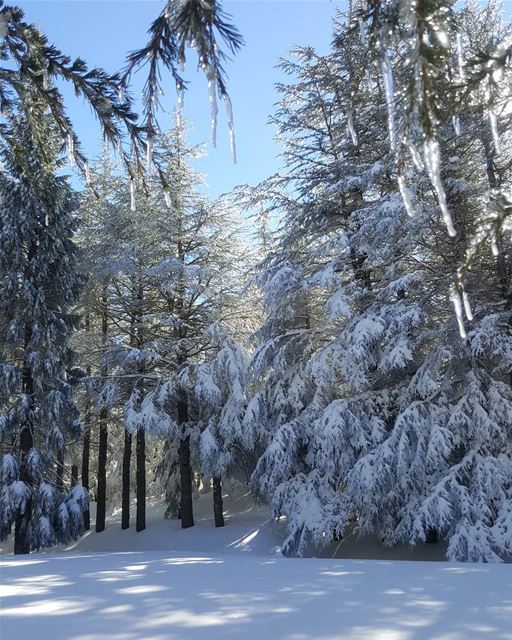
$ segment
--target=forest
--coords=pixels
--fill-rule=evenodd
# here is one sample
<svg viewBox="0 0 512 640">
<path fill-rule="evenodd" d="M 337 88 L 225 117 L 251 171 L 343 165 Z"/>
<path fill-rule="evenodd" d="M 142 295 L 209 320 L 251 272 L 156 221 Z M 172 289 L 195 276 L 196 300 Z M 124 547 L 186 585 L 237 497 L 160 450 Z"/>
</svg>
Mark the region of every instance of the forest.
<svg viewBox="0 0 512 640">
<path fill-rule="evenodd" d="M 321 54 L 305 41 L 279 61 L 278 101 L 270 118 L 280 150 L 280 172 L 216 197 L 193 163 L 206 149 L 190 142 L 185 65 L 196 64 L 208 83 L 214 143 L 218 117 L 226 120 L 235 160 L 236 104 L 231 105 L 228 73 L 244 38 L 217 0 L 169 0 L 150 27 L 145 48 L 128 53 L 125 68 L 113 74 L 64 55 L 19 8 L 0 2 L 0 442 L 0 535 L 4 558 L 69 547 L 85 536 L 104 536 L 115 513 L 117 530 L 150 531 L 149 507 L 160 504 L 160 518 L 188 530 L 197 525 L 197 505 L 207 501 L 211 534 L 237 517 L 222 503 L 226 496 L 241 496 L 280 527 L 279 553 L 288 557 L 317 556 L 323 548 L 343 549 L 344 540 L 372 536 L 384 550 L 434 544 L 449 562 L 509 563 L 512 555 L 512 70 L 511 18 L 498 2 L 355 0 L 333 12 L 329 50 Z M 94 157 L 87 157 L 66 106 L 66 84 L 92 109 L 104 141 Z M 505 622 L 500 632 L 449 636 L 455 638 L 511 638 Z M 134 97 L 130 82 L 143 75 L 143 97 Z M 392 638 L 375 633 L 328 638 Z M 431 633 L 393 638 L 449 638 Z M 174 549 L 171 532 L 162 549 Z M 174 91 L 161 96 L 166 82 Z"/>
</svg>

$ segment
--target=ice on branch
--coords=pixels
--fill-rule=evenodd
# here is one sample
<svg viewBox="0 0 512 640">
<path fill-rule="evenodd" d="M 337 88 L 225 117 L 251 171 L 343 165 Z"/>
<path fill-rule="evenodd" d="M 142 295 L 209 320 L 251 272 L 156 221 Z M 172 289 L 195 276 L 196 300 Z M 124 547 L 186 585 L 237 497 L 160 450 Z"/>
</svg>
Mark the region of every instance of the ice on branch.
<svg viewBox="0 0 512 640">
<path fill-rule="evenodd" d="M 440 169 L 440 153 L 438 141 L 431 139 L 427 139 L 424 144 L 424 154 L 425 166 L 430 180 L 435 190 L 439 206 L 449 235 L 452 237 L 456 236 L 456 231 L 454 227 L 452 218 L 449 210 L 447 204 L 445 191 L 441 180 Z"/>
</svg>

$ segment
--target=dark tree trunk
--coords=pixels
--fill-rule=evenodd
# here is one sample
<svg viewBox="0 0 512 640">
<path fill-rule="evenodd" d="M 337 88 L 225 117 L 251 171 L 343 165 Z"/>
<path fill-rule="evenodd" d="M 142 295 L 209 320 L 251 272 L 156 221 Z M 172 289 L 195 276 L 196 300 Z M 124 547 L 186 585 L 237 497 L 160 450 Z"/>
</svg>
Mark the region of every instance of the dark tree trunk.
<svg viewBox="0 0 512 640">
<path fill-rule="evenodd" d="M 96 497 L 97 501 L 96 526 L 95 527 L 96 532 L 100 532 L 105 529 L 106 509 L 106 473 L 107 451 L 108 438 L 107 423 L 108 412 L 106 408 L 102 408 L 100 412 L 99 423 L 99 440 L 98 463 L 97 493 Z"/>
<path fill-rule="evenodd" d="M 181 524 L 182 528 L 188 528 L 194 526 L 193 510 L 192 475 L 192 470 L 190 460 L 190 437 L 185 435 L 187 427 L 188 417 L 188 408 L 187 399 L 178 401 L 177 407 L 178 413 L 178 423 L 181 427 L 182 432 L 182 436 L 180 440 L 179 451 L 180 479 L 180 487 L 181 501 L 180 505 L 181 517 Z"/>
<path fill-rule="evenodd" d="M 32 513 L 32 494 L 28 499 L 23 512 L 18 511 L 15 520 L 14 550 L 14 554 L 26 554 L 30 553 L 30 524 Z M 21 428 L 19 445 L 20 457 L 20 472 L 19 476 L 20 480 L 26 483 L 32 493 L 32 490 L 27 472 L 25 459 L 27 454 L 34 445 L 34 436 L 32 424 L 26 424 Z M 33 404 L 34 396 L 34 386 L 31 367 L 25 359 L 22 376 L 22 387 L 23 393 L 29 397 L 31 405 Z M 28 323 L 25 327 L 24 344 L 25 358 L 27 355 L 32 337 L 32 328 Z M 35 250 L 33 246 L 30 251 L 32 255 Z"/>
<path fill-rule="evenodd" d="M 72 487 L 78 484 L 78 465 L 74 464 L 71 468 L 71 487 Z"/>
<path fill-rule="evenodd" d="M 427 531 L 426 536 L 426 540 L 425 538 L 426 543 L 433 544 L 438 542 L 439 541 L 439 537 L 438 530 L 434 528 L 429 528 Z"/>
<path fill-rule="evenodd" d="M 136 472 L 136 495 L 137 499 L 136 518 L 136 532 L 143 531 L 146 527 L 145 519 L 146 513 L 146 471 L 145 467 L 146 463 L 145 431 L 142 427 L 137 430 L 136 455 L 136 461 L 137 465 Z"/>
<path fill-rule="evenodd" d="M 217 527 L 223 527 L 224 525 L 223 509 L 222 488 L 221 477 L 213 477 L 213 505 L 215 525 Z"/>
<path fill-rule="evenodd" d="M 124 441 L 123 463 L 122 470 L 122 513 L 121 528 L 125 529 L 129 528 L 130 516 L 130 472 L 132 448 L 132 436 L 125 428 Z"/>
<path fill-rule="evenodd" d="M 58 491 L 62 493 L 64 490 L 64 452 L 62 449 L 57 452 L 56 463 L 56 487 Z"/>
<path fill-rule="evenodd" d="M 86 399 L 84 417 L 84 429 L 82 455 L 81 480 L 82 485 L 87 492 L 89 492 L 90 484 L 90 448 L 91 426 L 91 399 L 87 393 Z M 90 530 L 90 512 L 88 507 L 83 514 L 84 530 Z M 90 314 L 86 312 L 85 319 L 85 328 L 86 332 L 90 332 Z M 90 365 L 87 369 L 87 374 L 90 379 L 91 373 L 91 369 Z"/>
<path fill-rule="evenodd" d="M 107 407 L 101 407 L 99 417 L 99 440 L 97 482 L 97 494 L 96 532 L 100 532 L 105 529 L 106 509 L 106 470 L 107 456 L 108 434 L 108 411 Z M 105 350 L 108 337 L 108 291 L 107 282 L 103 282 L 101 306 L 101 326 L 102 346 Z M 106 378 L 108 371 L 107 367 L 103 366 L 101 370 L 102 377 Z"/>
<path fill-rule="evenodd" d="M 14 549 L 14 554 L 26 554 L 30 553 L 30 523 L 32 512 L 32 498 L 29 498 L 24 511 L 17 514 L 15 522 Z M 20 479 L 28 484 L 28 477 L 24 461 L 28 451 L 32 448 L 34 443 L 32 430 L 29 426 L 25 426 L 20 433 L 20 456 L 21 460 L 20 471 Z"/>
<path fill-rule="evenodd" d="M 90 454 L 90 438 L 91 418 L 89 405 L 87 406 L 85 414 L 84 423 L 85 423 L 84 430 L 82 458 L 81 480 L 83 488 L 89 491 L 89 482 L 90 484 L 89 476 Z M 84 530 L 90 530 L 90 513 L 89 508 L 83 513 L 84 525 Z"/>
</svg>

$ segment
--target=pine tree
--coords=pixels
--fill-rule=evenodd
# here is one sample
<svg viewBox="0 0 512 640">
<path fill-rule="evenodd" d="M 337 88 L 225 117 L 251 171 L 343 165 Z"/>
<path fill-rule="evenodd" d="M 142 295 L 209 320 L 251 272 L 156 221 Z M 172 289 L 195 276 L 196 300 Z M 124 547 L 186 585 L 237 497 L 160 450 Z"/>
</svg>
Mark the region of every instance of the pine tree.
<svg viewBox="0 0 512 640">
<path fill-rule="evenodd" d="M 83 512 L 88 506 L 87 494 L 78 483 L 67 490 L 69 478 L 64 476 L 63 457 L 67 441 L 80 435 L 81 427 L 67 372 L 70 363 L 69 336 L 75 322 L 71 309 L 76 300 L 81 282 L 77 272 L 77 249 L 73 241 L 77 203 L 65 177 L 56 175 L 60 164 L 55 123 L 40 100 L 28 88 L 18 114 L 10 120 L 3 152 L 4 171 L 1 176 L 0 273 L 1 284 L 0 307 L 2 392 L 0 421 L 3 447 L 0 513 L 2 538 L 8 535 L 15 523 L 14 540 L 15 553 L 24 553 L 76 538 L 83 531 Z"/>
<path fill-rule="evenodd" d="M 211 479 L 213 486 L 213 499 L 214 519 L 216 527 L 224 526 L 222 492 L 222 479 L 227 476 L 235 477 L 240 474 L 243 461 L 245 443 L 243 434 L 242 421 L 246 405 L 245 382 L 247 367 L 246 358 L 241 348 L 225 329 L 215 325 L 211 330 L 213 344 L 217 346 L 215 357 L 209 362 L 198 366 L 195 371 L 195 390 L 196 402 L 202 403 L 201 418 L 206 427 L 201 434 L 200 445 L 201 467 L 203 482 Z"/>
<path fill-rule="evenodd" d="M 419 153 L 397 173 L 386 132 L 378 69 L 370 69 L 362 79 L 359 56 L 365 56 L 354 32 L 343 21 L 337 28 L 332 55 L 322 60 L 309 49 L 299 51 L 299 63 L 286 66 L 299 78 L 295 84 L 281 86 L 285 96 L 277 115 L 285 147 L 288 176 L 260 186 L 257 197 L 271 186 L 270 207 L 281 206 L 286 214 L 281 239 L 267 261 L 262 277 L 268 309 L 253 367 L 262 378 L 249 405 L 245 420 L 247 427 L 259 426 L 265 450 L 252 477 L 256 491 L 270 502 L 276 515 L 286 514 L 289 536 L 282 547 L 285 553 L 303 553 L 309 540 L 317 544 L 341 537 L 349 530 L 377 534 L 385 544 L 408 543 L 442 537 L 448 540 L 448 557 L 460 560 L 495 560 L 508 555 L 510 487 L 506 470 L 510 467 L 510 333 L 507 278 L 510 246 L 501 234 L 499 255 L 484 254 L 472 259 L 472 269 L 465 277 L 465 289 L 454 288 L 448 296 L 452 275 L 463 269 L 476 237 L 490 214 L 485 195 L 491 182 L 499 176 L 501 189 L 508 188 L 507 136 L 502 131 L 502 158 L 488 152 L 493 130 L 480 119 L 486 96 L 469 104 L 461 114 L 461 129 L 450 124 L 439 130 L 439 177 L 457 234 L 450 238 L 438 224 L 443 212 L 427 166 L 422 173 Z M 466 17 L 467 41 L 479 47 L 496 28 Z M 439 77 L 436 89 L 450 107 L 451 93 L 443 91 L 446 77 Z M 281 380 L 286 380 L 286 394 L 275 394 Z M 278 189 L 293 184 L 293 198 Z M 301 349 L 288 347 L 300 338 Z"/>
</svg>

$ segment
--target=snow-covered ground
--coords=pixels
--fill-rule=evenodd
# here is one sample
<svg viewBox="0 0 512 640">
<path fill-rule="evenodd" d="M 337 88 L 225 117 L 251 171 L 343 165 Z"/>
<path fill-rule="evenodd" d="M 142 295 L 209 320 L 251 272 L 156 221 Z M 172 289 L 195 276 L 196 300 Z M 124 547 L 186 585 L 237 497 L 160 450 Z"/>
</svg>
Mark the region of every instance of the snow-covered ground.
<svg viewBox="0 0 512 640">
<path fill-rule="evenodd" d="M 272 521 L 266 509 L 255 507 L 245 498 L 226 501 L 228 516 L 225 529 L 213 529 L 210 513 L 210 496 L 203 496 L 196 504 L 196 528 L 182 531 L 177 522 L 163 520 L 159 508 L 150 508 L 146 532 L 120 531 L 118 517 L 112 517 L 105 533 L 87 535 L 66 551 L 30 555 L 22 560 L 5 554 L 0 561 L 1 640 L 211 640 L 237 638 L 248 640 L 512 640 L 512 565 L 462 565 L 439 562 L 325 558 L 286 559 L 279 556 L 280 525 Z M 375 556 L 380 551 L 371 541 L 350 542 L 322 553 L 337 554 Z M 394 551 L 395 555 L 440 553 L 425 549 Z"/>
</svg>

